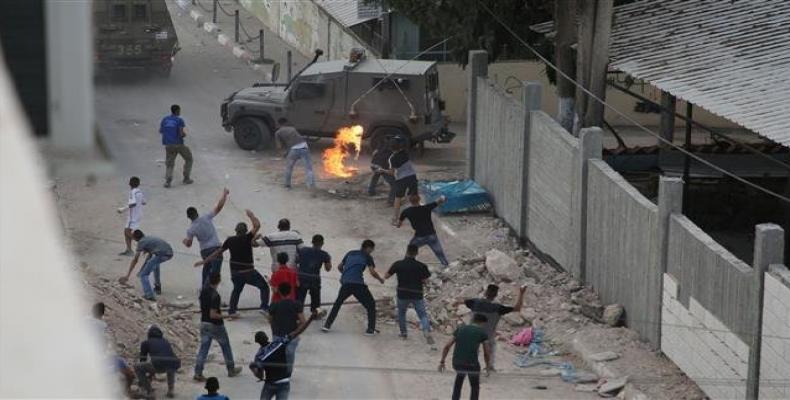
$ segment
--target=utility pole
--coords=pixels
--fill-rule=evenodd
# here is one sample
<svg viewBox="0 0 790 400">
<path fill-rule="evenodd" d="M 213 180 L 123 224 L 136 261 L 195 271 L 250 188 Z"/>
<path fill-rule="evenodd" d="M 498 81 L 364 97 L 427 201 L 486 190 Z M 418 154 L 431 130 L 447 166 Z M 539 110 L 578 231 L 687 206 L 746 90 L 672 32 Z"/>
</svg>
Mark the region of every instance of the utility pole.
<svg viewBox="0 0 790 400">
<path fill-rule="evenodd" d="M 674 138 L 675 113 L 676 105 L 676 97 L 667 92 L 663 91 L 662 90 L 660 104 L 662 108 L 661 113 L 660 120 L 659 133 L 661 137 L 667 140 L 671 143 Z M 672 147 L 660 141 L 659 145 L 661 149 L 666 149 Z"/>
<path fill-rule="evenodd" d="M 589 0 L 580 2 L 580 8 L 577 57 L 577 81 L 599 99 L 605 100 L 606 81 L 613 10 L 613 0 Z M 604 109 L 603 104 L 591 98 L 577 87 L 575 110 L 574 133 L 577 133 L 583 127 L 603 126 Z"/>
<path fill-rule="evenodd" d="M 576 78 L 576 66 L 574 62 L 574 51 L 571 46 L 577 41 L 577 0 L 555 1 L 554 17 L 556 34 L 555 41 L 555 59 L 559 71 L 572 78 Z M 574 84 L 557 72 L 558 111 L 557 119 L 561 126 L 569 132 L 573 132 L 574 108 L 574 98 L 576 90 Z"/>
</svg>

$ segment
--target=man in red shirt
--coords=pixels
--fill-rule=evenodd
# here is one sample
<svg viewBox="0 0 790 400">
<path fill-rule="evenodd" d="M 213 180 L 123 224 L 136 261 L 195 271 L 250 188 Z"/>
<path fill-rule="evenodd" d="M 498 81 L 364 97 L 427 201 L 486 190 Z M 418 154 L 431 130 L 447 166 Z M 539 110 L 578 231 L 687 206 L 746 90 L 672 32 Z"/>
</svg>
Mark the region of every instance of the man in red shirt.
<svg viewBox="0 0 790 400">
<path fill-rule="evenodd" d="M 296 289 L 299 285 L 298 280 L 298 274 L 295 269 L 288 267 L 288 263 L 289 257 L 287 253 L 282 252 L 277 254 L 277 261 L 279 265 L 276 270 L 272 275 L 270 281 L 271 286 L 275 288 L 279 287 L 281 283 L 288 283 L 292 289 L 287 296 L 283 296 L 278 290 L 273 292 L 271 302 L 274 303 L 286 298 L 292 300 L 296 300 Z"/>
</svg>

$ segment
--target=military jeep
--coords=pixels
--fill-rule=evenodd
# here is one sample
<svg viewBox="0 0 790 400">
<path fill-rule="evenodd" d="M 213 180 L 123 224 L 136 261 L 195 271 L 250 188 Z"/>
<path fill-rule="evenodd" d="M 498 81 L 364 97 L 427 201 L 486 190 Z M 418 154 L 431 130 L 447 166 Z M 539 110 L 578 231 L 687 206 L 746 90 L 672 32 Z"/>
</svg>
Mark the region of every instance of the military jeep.
<svg viewBox="0 0 790 400">
<path fill-rule="evenodd" d="M 355 125 L 362 125 L 369 150 L 397 135 L 405 136 L 413 145 L 428 140 L 441 143 L 451 142 L 455 134 L 447 130 L 446 121 L 442 114 L 444 103 L 440 100 L 438 74 L 435 62 L 364 58 L 364 54 L 355 48 L 348 60 L 316 62 L 323 53 L 318 49 L 313 60 L 287 83 L 259 83 L 233 93 L 225 99 L 220 108 L 223 126 L 227 132 L 232 132 L 239 147 L 246 150 L 271 148 L 274 144 L 273 134 L 279 117 L 286 117 L 304 136 L 319 137 L 333 137 L 339 128 Z"/>
</svg>

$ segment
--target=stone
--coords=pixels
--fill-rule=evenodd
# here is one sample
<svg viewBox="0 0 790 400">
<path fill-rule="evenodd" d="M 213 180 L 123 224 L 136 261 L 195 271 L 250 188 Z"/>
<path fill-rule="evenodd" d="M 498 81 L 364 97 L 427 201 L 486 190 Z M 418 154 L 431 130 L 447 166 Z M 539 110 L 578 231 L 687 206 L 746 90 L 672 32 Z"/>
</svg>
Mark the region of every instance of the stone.
<svg viewBox="0 0 790 400">
<path fill-rule="evenodd" d="M 608 397 L 614 396 L 624 388 L 628 380 L 627 376 L 623 377 L 617 378 L 611 378 L 607 379 L 604 383 L 600 385 L 598 389 L 598 393 L 603 396 Z"/>
<path fill-rule="evenodd" d="M 535 309 L 531 307 L 526 307 L 528 308 L 522 308 L 521 313 L 521 315 L 525 320 L 530 322 L 534 320 L 538 317 L 538 313 Z"/>
<path fill-rule="evenodd" d="M 548 368 L 539 371 L 539 375 L 542 376 L 547 377 L 554 376 L 558 376 L 561 374 L 561 370 L 557 368 Z"/>
<path fill-rule="evenodd" d="M 484 274 L 486 270 L 486 265 L 484 264 L 482 264 L 474 268 L 474 271 L 480 275 L 482 275 Z"/>
<path fill-rule="evenodd" d="M 459 297 L 463 299 L 473 298 L 479 296 L 480 292 L 479 288 L 474 285 L 473 285 L 465 287 L 459 294 Z"/>
<path fill-rule="evenodd" d="M 578 384 L 592 383 L 596 383 L 599 379 L 598 375 L 590 372 L 582 371 L 578 371 L 575 377 L 574 382 Z"/>
<path fill-rule="evenodd" d="M 596 362 L 602 362 L 614 360 L 619 358 L 619 354 L 616 353 L 612 351 L 606 351 L 604 352 L 596 353 L 589 356 L 589 359 Z"/>
<path fill-rule="evenodd" d="M 595 321 L 601 321 L 603 314 L 604 308 L 599 304 L 586 304 L 582 303 L 580 306 L 580 310 L 581 314 Z"/>
<path fill-rule="evenodd" d="M 521 278 L 521 268 L 517 262 L 511 257 L 500 250 L 493 249 L 486 252 L 486 259 L 485 266 L 489 273 L 498 281 L 512 282 Z"/>
<path fill-rule="evenodd" d="M 463 318 L 471 314 L 472 310 L 467 307 L 463 303 L 456 308 L 455 315 L 458 317 Z"/>
<path fill-rule="evenodd" d="M 588 392 L 592 393 L 597 391 L 597 384 L 593 383 L 590 383 L 586 384 L 577 384 L 575 387 L 575 391 L 580 392 Z"/>
<path fill-rule="evenodd" d="M 511 326 L 515 327 L 519 327 L 524 326 L 526 322 L 523 316 L 519 313 L 509 313 L 504 315 L 503 319 Z"/>
<path fill-rule="evenodd" d="M 603 310 L 602 319 L 603 322 L 608 325 L 614 327 L 621 325 L 624 312 L 623 306 L 618 304 L 607 305 Z"/>
</svg>

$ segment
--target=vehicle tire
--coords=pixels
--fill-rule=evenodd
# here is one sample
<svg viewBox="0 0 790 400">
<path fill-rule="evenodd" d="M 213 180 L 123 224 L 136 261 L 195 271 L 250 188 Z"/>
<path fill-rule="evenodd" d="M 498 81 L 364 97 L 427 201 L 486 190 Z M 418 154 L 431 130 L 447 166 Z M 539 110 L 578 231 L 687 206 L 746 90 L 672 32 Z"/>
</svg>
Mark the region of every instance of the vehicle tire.
<svg viewBox="0 0 790 400">
<path fill-rule="evenodd" d="M 375 129 L 372 133 L 370 137 L 369 144 L 367 147 L 369 153 L 373 153 L 378 148 L 394 138 L 396 136 L 400 135 L 406 137 L 408 142 L 408 146 L 411 146 L 410 140 L 410 136 L 401 129 L 394 127 L 381 127 Z"/>
<path fill-rule="evenodd" d="M 272 143 L 272 135 L 271 130 L 267 124 L 261 119 L 252 117 L 245 117 L 240 119 L 233 124 L 234 138 L 240 148 L 244 150 L 255 150 L 263 148 L 269 148 Z"/>
</svg>

